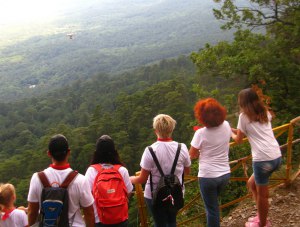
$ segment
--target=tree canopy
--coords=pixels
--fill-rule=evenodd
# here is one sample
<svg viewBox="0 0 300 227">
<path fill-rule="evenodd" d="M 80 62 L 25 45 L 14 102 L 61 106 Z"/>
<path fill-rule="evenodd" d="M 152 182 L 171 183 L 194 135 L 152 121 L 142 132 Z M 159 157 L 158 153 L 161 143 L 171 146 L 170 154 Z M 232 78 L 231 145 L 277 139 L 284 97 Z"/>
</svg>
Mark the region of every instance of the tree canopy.
<svg viewBox="0 0 300 227">
<path fill-rule="evenodd" d="M 265 27 L 271 25 L 277 24 L 279 23 L 285 26 L 297 26 L 297 17 L 299 17 L 299 10 L 300 4 L 298 0 L 249 0 L 242 4 L 238 4 L 238 1 L 230 0 L 213 0 L 218 3 L 222 3 L 221 9 L 214 9 L 214 14 L 217 19 L 226 21 L 222 28 L 226 29 L 235 28 L 240 29 L 246 26 L 251 28 L 263 26 Z"/>
<path fill-rule="evenodd" d="M 222 8 L 213 10 L 217 19 L 226 20 L 223 29 L 229 29 L 233 28 L 237 29 L 233 42 L 220 42 L 214 46 L 209 45 L 197 52 L 192 53 L 191 57 L 194 62 L 198 66 L 200 79 L 208 76 L 221 77 L 239 82 L 242 86 L 249 86 L 252 84 L 258 84 L 263 88 L 265 93 L 271 96 L 274 110 L 280 115 L 280 120 L 286 120 L 298 115 L 300 111 L 299 103 L 300 99 L 300 92 L 298 88 L 300 83 L 300 2 L 292 0 L 277 1 L 275 0 L 251 0 L 247 6 L 235 6 L 234 1 L 228 0 L 217 2 L 222 2 Z M 263 27 L 265 32 L 261 33 L 255 32 L 251 29 L 258 26 Z"/>
</svg>

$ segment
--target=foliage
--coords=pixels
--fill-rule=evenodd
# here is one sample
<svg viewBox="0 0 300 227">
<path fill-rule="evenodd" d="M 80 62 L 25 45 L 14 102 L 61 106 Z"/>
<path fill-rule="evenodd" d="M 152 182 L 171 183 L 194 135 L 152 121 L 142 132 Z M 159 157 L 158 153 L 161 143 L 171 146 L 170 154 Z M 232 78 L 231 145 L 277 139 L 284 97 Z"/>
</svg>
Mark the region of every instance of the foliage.
<svg viewBox="0 0 300 227">
<path fill-rule="evenodd" d="M 298 0 L 248 0 L 248 5 L 247 3 L 241 4 L 237 1 L 231 0 L 213 0 L 218 3 L 222 2 L 222 6 L 221 9 L 214 9 L 214 14 L 217 19 L 222 20 L 226 22 L 222 27 L 224 29 L 228 29 L 235 28 L 240 29 L 246 26 L 251 28 L 264 26 L 263 27 L 279 23 L 285 26 L 296 26 L 297 22 L 293 19 L 295 15 L 293 15 L 299 11 L 300 4 Z"/>
<path fill-rule="evenodd" d="M 241 89 L 255 85 L 256 89 L 262 92 L 268 98 L 267 102 L 275 113 L 277 118 L 273 124 L 273 126 L 284 123 L 299 115 L 300 109 L 298 104 L 300 101 L 300 92 L 298 88 L 300 84 L 300 65 L 299 57 L 300 35 L 300 8 L 299 1 L 288 0 L 282 1 L 248 0 L 248 3 L 228 0 L 221 1 L 215 0 L 222 5 L 220 9 L 215 9 L 214 13 L 217 18 L 226 22 L 222 27 L 224 29 L 236 29 L 233 42 L 226 41 L 220 42 L 216 45 L 208 44 L 197 52 L 191 53 L 191 58 L 197 67 L 198 71 L 197 82 L 192 86 L 199 98 L 210 96 L 219 100 L 227 107 L 228 113 L 228 119 L 233 127 L 235 127 L 237 118 L 234 113 L 238 111 L 236 96 Z M 247 192 L 244 183 L 231 182 L 221 199 L 225 203 Z M 234 149 L 230 153 L 230 160 L 237 159 L 250 153 L 246 146 L 240 146 L 237 154 Z M 243 172 L 238 171 L 232 175 L 237 176 L 243 175 Z M 259 33 L 253 29 L 258 27 L 265 32 Z M 295 158 L 299 152 L 295 150 Z M 252 174 L 250 170 L 248 174 Z"/>
<path fill-rule="evenodd" d="M 257 84 L 263 89 L 265 94 L 271 97 L 273 109 L 281 121 L 286 122 L 287 120 L 297 116 L 300 111 L 298 103 L 299 103 L 300 92 L 298 88 L 300 84 L 300 67 L 299 57 L 300 35 L 300 24 L 299 1 L 249 1 L 256 4 L 245 7 L 237 7 L 231 0 L 225 0 L 220 10 L 214 10 L 218 19 L 228 19 L 229 21 L 224 28 L 231 28 L 236 25 L 238 29 L 235 34 L 233 42 L 221 42 L 214 46 L 207 44 L 205 48 L 196 53 L 192 53 L 191 57 L 193 61 L 197 66 L 200 74 L 199 80 L 209 77 L 221 78 L 225 78 L 230 81 L 235 80 L 237 84 L 235 94 L 242 88 L 253 84 Z M 250 28 L 257 25 L 265 26 L 266 34 L 254 33 L 249 30 L 243 30 L 241 25 L 246 23 Z M 268 7 L 270 10 L 259 9 L 258 6 Z"/>
<path fill-rule="evenodd" d="M 89 164 L 92 154 L 95 149 L 95 143 L 98 137 L 103 134 L 110 134 L 115 141 L 122 159 L 132 174 L 139 169 L 139 162 L 144 148 L 155 140 L 155 136 L 152 130 L 152 118 L 159 113 L 171 114 L 178 122 L 173 138 L 185 143 L 189 142 L 192 131 L 188 126 L 193 116 L 190 110 L 195 98 L 190 88 L 195 71 L 193 64 L 187 57 L 181 56 L 176 59 L 162 61 L 157 64 L 135 70 L 111 77 L 101 74 L 85 82 L 78 81 L 71 85 L 39 97 L 32 98 L 9 104 L 5 103 L 0 104 L 0 157 L 2 161 L 0 165 L 0 179 L 4 182 L 8 181 L 16 184 L 18 192 L 18 204 L 26 205 L 26 195 L 32 173 L 44 169 L 51 162 L 46 154 L 48 139 L 56 133 L 62 133 L 68 138 L 71 148 L 71 156 L 70 160 L 72 167 L 84 174 Z"/>
</svg>

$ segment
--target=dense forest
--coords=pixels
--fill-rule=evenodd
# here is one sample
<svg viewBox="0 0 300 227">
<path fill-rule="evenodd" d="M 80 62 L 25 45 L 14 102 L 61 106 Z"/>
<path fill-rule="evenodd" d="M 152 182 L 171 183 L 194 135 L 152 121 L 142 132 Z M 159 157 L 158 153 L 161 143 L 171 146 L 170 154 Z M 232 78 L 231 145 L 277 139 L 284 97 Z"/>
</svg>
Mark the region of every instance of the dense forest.
<svg viewBox="0 0 300 227">
<path fill-rule="evenodd" d="M 170 114 L 178 122 L 173 136 L 175 140 L 189 144 L 193 134 L 193 126 L 197 124 L 193 115 L 193 106 L 196 100 L 209 96 L 218 99 L 228 110 L 227 118 L 232 127 L 236 127 L 238 107 L 236 97 L 239 90 L 256 84 L 272 101 L 268 104 L 277 115 L 273 122 L 274 127 L 287 122 L 300 114 L 300 2 L 295 0 L 275 1 L 254 0 L 260 8 L 239 8 L 230 0 L 222 1 L 222 8 L 214 11 L 216 18 L 224 21 L 224 29 L 236 28 L 234 40 L 220 42 L 216 44 L 209 44 L 188 56 L 184 55 L 177 58 L 163 60 L 157 63 L 115 75 L 100 73 L 96 76 L 80 80 L 42 95 L 13 102 L 0 104 L 0 179 L 4 182 L 10 182 L 16 185 L 18 196 L 17 204 L 25 204 L 30 178 L 33 172 L 44 169 L 50 162 L 46 154 L 48 140 L 53 134 L 62 133 L 69 139 L 71 151 L 71 166 L 83 174 L 88 165 L 98 137 L 103 134 L 109 134 L 115 141 L 122 159 L 126 164 L 131 174 L 138 170 L 141 156 L 144 148 L 156 139 L 151 127 L 153 117 L 159 113 Z M 229 200 L 235 194 L 245 193 L 244 189 L 231 184 L 230 192 L 224 196 L 224 201 Z M 231 152 L 230 159 L 236 159 L 249 152 L 246 146 L 237 152 Z M 252 28 L 262 27 L 267 31 L 263 34 L 252 32 Z M 300 147 L 296 146 L 296 157 L 300 157 Z M 194 172 L 198 168 L 194 162 Z M 298 136 L 300 132 L 295 132 Z"/>
</svg>

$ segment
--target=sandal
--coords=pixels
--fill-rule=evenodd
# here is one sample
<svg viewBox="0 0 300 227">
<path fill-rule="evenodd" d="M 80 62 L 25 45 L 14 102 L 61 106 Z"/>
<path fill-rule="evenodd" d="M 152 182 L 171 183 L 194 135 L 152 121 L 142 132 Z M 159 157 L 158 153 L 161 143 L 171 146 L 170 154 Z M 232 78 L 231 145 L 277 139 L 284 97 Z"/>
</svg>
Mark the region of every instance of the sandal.
<svg viewBox="0 0 300 227">
<path fill-rule="evenodd" d="M 260 227 L 259 222 L 246 222 L 245 225 L 245 227 Z"/>
<path fill-rule="evenodd" d="M 259 223 L 260 222 L 246 222 L 245 225 L 245 227 L 261 227 Z M 266 225 L 263 227 L 271 227 L 271 225 L 270 221 L 267 220 Z"/>
<path fill-rule="evenodd" d="M 250 217 L 248 218 L 248 222 L 259 222 L 259 218 L 257 214 L 255 217 Z"/>
</svg>

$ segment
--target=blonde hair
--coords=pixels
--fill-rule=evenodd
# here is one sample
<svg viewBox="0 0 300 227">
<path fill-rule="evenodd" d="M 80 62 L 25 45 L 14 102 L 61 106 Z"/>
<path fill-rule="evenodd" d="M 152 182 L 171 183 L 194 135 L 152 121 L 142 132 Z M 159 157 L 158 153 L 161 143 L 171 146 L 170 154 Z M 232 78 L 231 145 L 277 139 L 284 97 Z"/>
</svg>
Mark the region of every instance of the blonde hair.
<svg viewBox="0 0 300 227">
<path fill-rule="evenodd" d="M 15 187 L 11 184 L 7 183 L 5 184 L 0 184 L 0 205 L 5 206 L 9 206 L 11 202 L 12 203 L 15 198 L 16 193 L 15 192 Z"/>
<path fill-rule="evenodd" d="M 153 120 L 153 127 L 158 135 L 163 138 L 167 138 L 171 137 L 171 136 L 176 124 L 176 122 L 171 116 L 164 114 L 160 114 L 156 116 L 155 116 Z"/>
</svg>

